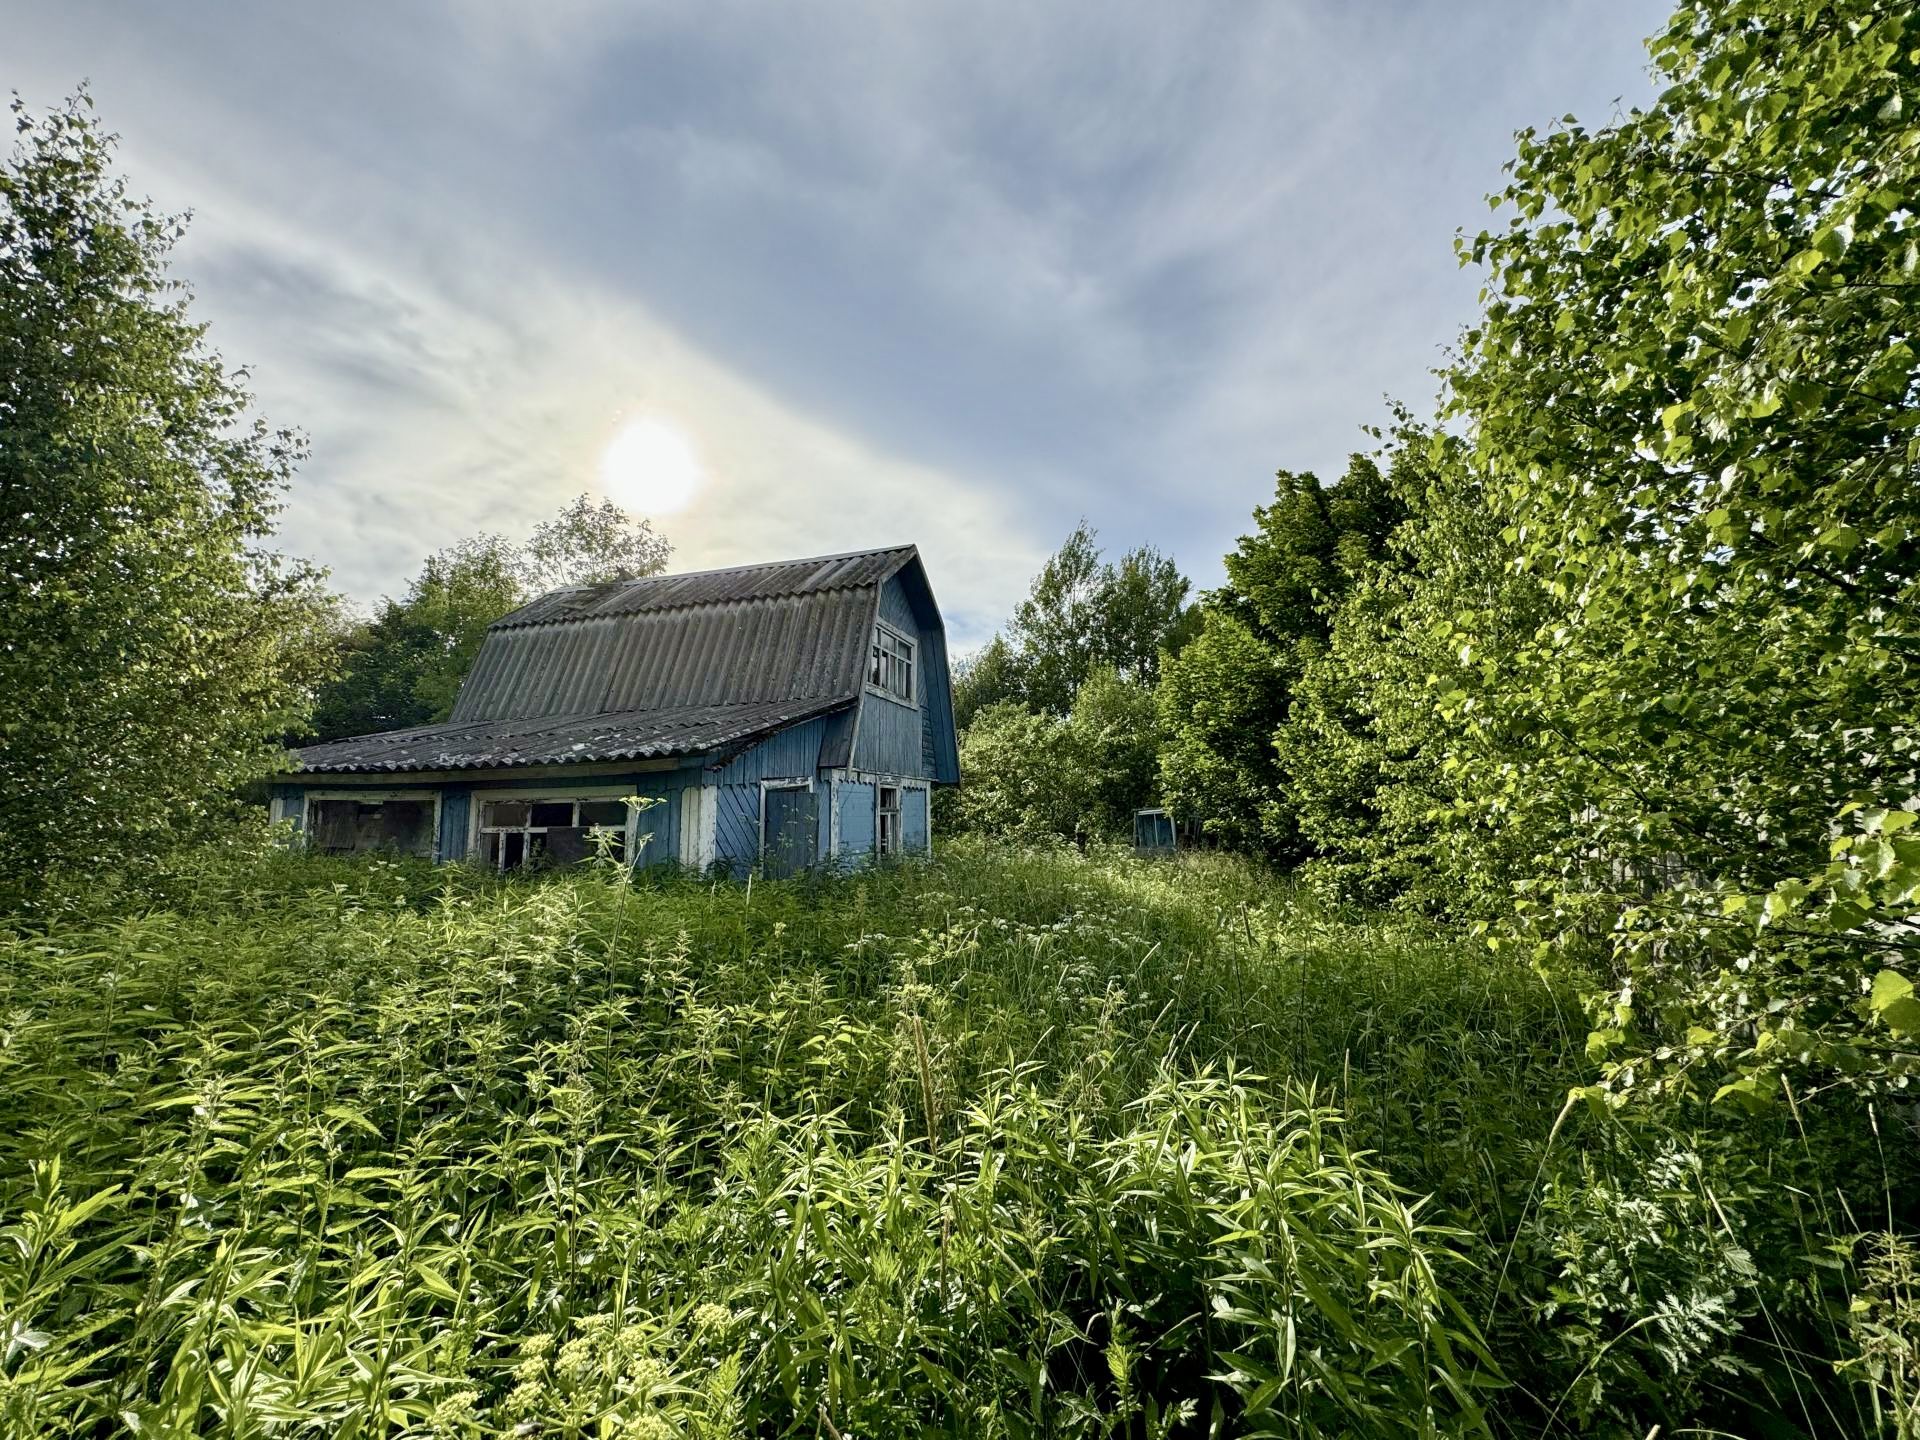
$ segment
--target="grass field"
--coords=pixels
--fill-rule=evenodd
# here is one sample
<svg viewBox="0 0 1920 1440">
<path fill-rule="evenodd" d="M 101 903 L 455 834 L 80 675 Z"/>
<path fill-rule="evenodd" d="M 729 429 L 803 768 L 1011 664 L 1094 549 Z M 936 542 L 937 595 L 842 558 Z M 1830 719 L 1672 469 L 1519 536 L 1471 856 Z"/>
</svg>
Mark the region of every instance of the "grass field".
<svg viewBox="0 0 1920 1440">
<path fill-rule="evenodd" d="M 0 1412 L 7 1435 L 1286 1435 L 1535 1433 L 1610 1414 L 1622 1377 L 1766 1390 L 1747 1373 L 1717 1370 L 1744 1322 L 1681 1315 L 1672 1377 L 1659 1375 L 1660 1324 L 1606 1314 L 1605 1236 L 1619 1206 L 1589 1215 L 1605 1147 L 1554 1129 L 1568 1087 L 1583 1079 L 1578 1008 L 1531 972 L 1407 922 L 1325 915 L 1243 864 L 1199 855 L 1174 864 L 960 849 L 937 865 L 751 888 L 680 878 L 624 884 L 613 870 L 514 882 L 405 866 L 282 858 L 204 874 L 167 908 L 133 918 L 79 919 L 0 942 L 0 1303 L 6 1329 Z M 1686 1285 L 1745 1254 L 1691 1234 L 1687 1150 L 1668 1147 L 1666 1219 L 1653 1221 Z"/>
</svg>

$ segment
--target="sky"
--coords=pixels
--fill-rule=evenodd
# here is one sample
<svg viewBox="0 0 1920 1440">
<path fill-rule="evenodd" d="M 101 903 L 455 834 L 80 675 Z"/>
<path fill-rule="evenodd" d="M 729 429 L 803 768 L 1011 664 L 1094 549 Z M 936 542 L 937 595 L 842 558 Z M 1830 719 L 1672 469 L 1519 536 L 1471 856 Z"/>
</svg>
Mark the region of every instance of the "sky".
<svg viewBox="0 0 1920 1440">
<path fill-rule="evenodd" d="M 250 370 L 260 412 L 312 442 L 283 518 L 282 546 L 321 563 L 361 605 L 401 592 L 428 552 L 482 529 L 520 536 L 580 492 L 648 496 L 647 458 L 694 469 L 686 504 L 651 514 L 685 570 L 914 541 L 921 549 L 957 649 L 978 645 L 1005 618 L 1046 556 L 1083 517 L 1111 553 L 1154 544 L 1205 588 L 1282 467 L 1336 478 L 1393 398 L 1429 412 L 1446 347 L 1475 314 L 1479 277 L 1454 259 L 1453 236 L 1482 228 L 1517 129 L 1571 113 L 1593 123 L 1651 97 L 1643 44 L 1667 9 L 1641 0 L 1332 0 L 793 3 L 422 0 L 305 6 L 0 0 L 0 86 L 45 109 L 86 81 L 134 190 L 194 218 L 174 260 L 215 349 Z M 643 467 L 603 471 L 606 450 L 633 425 L 682 443 L 618 451 Z"/>
</svg>

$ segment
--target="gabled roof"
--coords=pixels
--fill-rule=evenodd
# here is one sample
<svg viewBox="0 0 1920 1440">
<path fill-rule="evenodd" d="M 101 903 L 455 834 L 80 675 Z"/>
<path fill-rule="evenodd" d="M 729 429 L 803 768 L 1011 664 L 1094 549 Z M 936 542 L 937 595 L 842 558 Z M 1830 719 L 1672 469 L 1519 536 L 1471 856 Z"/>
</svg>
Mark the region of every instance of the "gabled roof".
<svg viewBox="0 0 1920 1440">
<path fill-rule="evenodd" d="M 860 696 L 881 586 L 906 566 L 920 567 L 912 545 L 553 591 L 495 621 L 460 691 L 449 722 L 325 743 L 296 752 L 303 772 L 431 770 L 726 754 L 791 723 L 854 705 Z"/>
</svg>

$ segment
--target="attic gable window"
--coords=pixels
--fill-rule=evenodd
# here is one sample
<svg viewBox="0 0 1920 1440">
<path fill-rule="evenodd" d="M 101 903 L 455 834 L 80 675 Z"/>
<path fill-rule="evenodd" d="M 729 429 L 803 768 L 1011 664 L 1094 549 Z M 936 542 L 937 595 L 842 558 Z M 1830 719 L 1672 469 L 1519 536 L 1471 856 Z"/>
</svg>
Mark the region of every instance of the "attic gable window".
<svg viewBox="0 0 1920 1440">
<path fill-rule="evenodd" d="M 914 676 L 914 642 L 884 624 L 877 624 L 875 630 L 870 655 L 868 685 L 890 697 L 908 704 L 915 703 Z"/>
</svg>

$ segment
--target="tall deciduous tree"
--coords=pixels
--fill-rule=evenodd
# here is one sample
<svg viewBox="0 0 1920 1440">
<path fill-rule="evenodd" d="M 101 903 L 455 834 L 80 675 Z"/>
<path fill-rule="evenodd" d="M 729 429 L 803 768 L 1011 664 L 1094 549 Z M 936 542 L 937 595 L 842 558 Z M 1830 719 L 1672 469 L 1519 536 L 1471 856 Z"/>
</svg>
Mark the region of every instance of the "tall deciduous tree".
<svg viewBox="0 0 1920 1440">
<path fill-rule="evenodd" d="M 998 701 L 1015 700 L 1043 712 L 1065 717 L 1082 685 L 1095 668 L 1107 667 L 1121 680 L 1149 688 L 1156 683 L 1162 655 L 1183 645 L 1195 628 L 1187 581 L 1173 560 L 1149 546 L 1137 547 L 1114 562 L 1103 558 L 1095 531 L 1082 522 L 1046 562 L 1006 627 L 956 678 L 955 717 L 963 729 L 976 711 Z"/>
<path fill-rule="evenodd" d="M 1920 12 L 1897 0 L 1690 0 L 1650 46 L 1663 93 L 1651 107 L 1596 130 L 1573 121 L 1522 138 L 1503 201 L 1512 223 L 1465 243 L 1487 272 L 1488 303 L 1449 378 L 1453 405 L 1525 572 L 1536 577 L 1554 610 L 1514 648 L 1488 635 L 1488 617 L 1469 609 L 1449 620 L 1451 648 L 1475 660 L 1441 699 L 1462 734 L 1453 758 L 1477 813 L 1537 841 L 1521 899 L 1534 943 L 1574 945 L 1601 927 L 1620 985 L 1601 1005 L 1594 1045 L 1617 1089 L 1656 1080 L 1750 1104 L 1841 1076 L 1887 1083 L 1920 1066 L 1915 921 L 1920 918 L 1920 780 L 1920 214 Z"/>
<path fill-rule="evenodd" d="M 1276 759 L 1305 846 L 1314 852 L 1303 873 L 1343 897 L 1379 903 L 1397 899 L 1478 919 L 1504 908 L 1510 869 L 1504 849 L 1484 829 L 1436 823 L 1453 798 L 1441 766 L 1452 736 L 1436 709 L 1436 697 L 1456 689 L 1463 671 L 1478 673 L 1484 655 L 1462 656 L 1446 637 L 1462 613 L 1478 614 L 1487 650 L 1509 651 L 1540 615 L 1537 581 L 1514 570 L 1513 549 L 1454 438 L 1437 437 L 1403 417 L 1392 438 L 1389 468 L 1361 475 L 1364 495 L 1377 475 L 1392 492 L 1392 505 L 1368 503 L 1375 519 L 1391 508 L 1406 517 L 1382 542 L 1375 524 L 1348 534 L 1324 643 L 1315 643 L 1293 683 L 1286 718 L 1275 735 Z"/>
<path fill-rule="evenodd" d="M 1275 735 L 1288 718 L 1296 685 L 1314 656 L 1324 651 L 1340 602 L 1382 553 L 1386 539 L 1406 515 L 1405 505 L 1370 457 L 1355 454 L 1339 483 L 1323 487 L 1312 474 L 1279 471 L 1274 502 L 1254 511 L 1256 527 L 1225 560 L 1229 583 L 1206 598 L 1200 634 L 1165 668 L 1160 685 L 1161 718 L 1168 738 L 1161 762 L 1161 784 L 1170 805 L 1224 843 L 1295 861 L 1311 850 L 1299 827 L 1299 805 L 1275 749 Z"/>
<path fill-rule="evenodd" d="M 596 503 L 585 493 L 574 498 L 552 519 L 538 524 L 525 544 L 519 547 L 514 561 L 522 587 L 530 596 L 565 586 L 594 585 L 638 578 L 663 571 L 671 555 L 672 546 L 645 517 L 635 518 L 607 499 Z"/>
<path fill-rule="evenodd" d="M 248 417 L 250 397 L 189 316 L 187 290 L 168 274 L 168 253 L 184 227 L 134 198 L 110 171 L 112 148 L 85 94 L 37 119 L 13 102 L 22 140 L 0 172 L 0 662 L 0 891 L 20 900 L 39 892 L 50 874 L 135 861 L 192 834 L 215 818 L 234 788 L 275 768 L 281 735 L 297 724 L 319 670 L 325 602 L 312 571 L 266 550 L 282 494 L 303 451 L 300 437 Z"/>
</svg>

